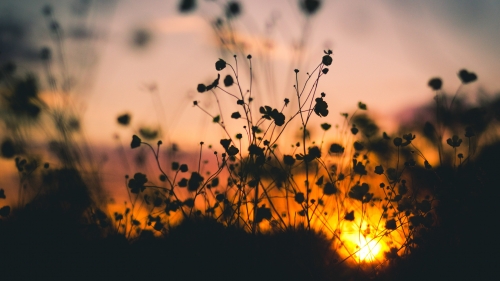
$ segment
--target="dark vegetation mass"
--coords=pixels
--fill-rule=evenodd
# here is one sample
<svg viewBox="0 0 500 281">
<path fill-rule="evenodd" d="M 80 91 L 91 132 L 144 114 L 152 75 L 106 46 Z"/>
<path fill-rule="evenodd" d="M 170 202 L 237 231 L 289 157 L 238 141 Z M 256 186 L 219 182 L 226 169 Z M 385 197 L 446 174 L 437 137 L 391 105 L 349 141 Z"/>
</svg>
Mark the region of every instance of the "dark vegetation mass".
<svg viewBox="0 0 500 281">
<path fill-rule="evenodd" d="M 318 90 L 319 81 L 325 79 L 334 60 L 332 50 L 324 50 L 312 71 L 293 70 L 293 92 L 279 104 L 262 104 L 253 86 L 255 58 L 236 47 L 238 42 L 221 41 L 222 56 L 232 59 L 213 59 L 217 78 L 209 82 L 191 81 L 199 95 L 208 95 L 219 104 L 232 104 L 226 107 L 208 108 L 200 98 L 193 101 L 193 110 L 201 110 L 226 136 L 213 145 L 200 142 L 196 163 L 175 156 L 180 151 L 176 144 L 162 142 L 159 130 L 143 127 L 126 136 L 130 141 L 122 156 L 135 156 L 134 174 L 124 176 L 124 185 L 129 199 L 120 211 L 108 212 L 109 197 L 103 185 L 99 167 L 90 147 L 85 141 L 79 116 L 70 101 L 71 86 L 63 62 L 59 65 L 62 75 L 53 71 L 57 63 L 50 48 L 44 46 L 39 54 L 49 89 L 61 93 L 50 105 L 41 96 L 40 76 L 20 72 L 13 61 L 2 62 L 0 74 L 1 159 L 16 168 L 19 183 L 16 188 L 0 188 L 0 273 L 5 280 L 50 277 L 54 279 L 96 279 L 249 280 L 491 280 L 496 253 L 496 208 L 499 195 L 498 180 L 500 96 L 487 95 L 475 105 L 466 102 L 460 89 L 479 78 L 475 73 L 462 69 L 456 75 L 462 84 L 453 96 L 442 91 L 443 80 L 431 78 L 428 83 L 435 100 L 412 111 L 413 119 L 399 124 L 399 131 L 390 133 L 382 131 L 368 113 L 368 105 L 358 101 L 355 113 L 341 113 L 343 125 L 337 126 L 328 123 L 327 118 L 338 114 L 328 107 L 329 95 Z M 229 1 L 220 7 L 221 16 L 214 21 L 214 33 L 219 36 L 233 30 L 231 25 L 245 10 L 239 1 Z M 348 229 L 354 230 L 357 237 L 387 245 L 380 254 L 373 252 L 372 260 L 361 258 L 364 245 L 351 248 L 347 244 Z M 43 8 L 58 53 L 64 36 L 50 6 Z M 321 1 L 302 0 L 297 4 L 307 21 L 321 10 Z M 180 13 L 196 13 L 200 2 L 183 0 L 177 6 Z M 117 115 L 117 126 L 130 128 L 134 121 L 131 113 Z M 229 131 L 227 123 L 241 124 L 239 132 Z M 204 169 L 206 161 L 215 162 L 214 170 Z M 329 138 L 333 131 L 341 138 Z M 289 131 L 300 133 L 289 138 Z"/>
</svg>

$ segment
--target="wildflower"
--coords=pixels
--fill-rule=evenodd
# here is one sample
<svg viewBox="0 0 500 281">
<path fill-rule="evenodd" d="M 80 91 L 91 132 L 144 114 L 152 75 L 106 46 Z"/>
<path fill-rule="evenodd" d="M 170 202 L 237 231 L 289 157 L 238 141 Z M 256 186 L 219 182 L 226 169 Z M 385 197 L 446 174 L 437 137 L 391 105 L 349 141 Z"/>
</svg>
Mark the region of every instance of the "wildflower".
<svg viewBox="0 0 500 281">
<path fill-rule="evenodd" d="M 447 140 L 447 144 L 454 148 L 459 147 L 462 142 L 462 138 L 461 140 L 458 136 L 454 135 L 453 134 L 452 138 L 448 138 Z"/>
</svg>

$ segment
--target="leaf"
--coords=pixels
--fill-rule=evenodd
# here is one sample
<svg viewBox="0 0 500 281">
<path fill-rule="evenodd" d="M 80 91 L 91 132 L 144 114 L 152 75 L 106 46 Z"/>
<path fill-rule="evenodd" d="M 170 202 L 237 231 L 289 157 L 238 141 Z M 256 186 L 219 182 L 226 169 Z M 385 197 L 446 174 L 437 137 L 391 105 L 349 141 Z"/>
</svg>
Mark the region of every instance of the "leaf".
<svg viewBox="0 0 500 281">
<path fill-rule="evenodd" d="M 0 199 L 6 199 L 6 198 L 5 194 L 4 189 L 0 189 Z"/>
</svg>

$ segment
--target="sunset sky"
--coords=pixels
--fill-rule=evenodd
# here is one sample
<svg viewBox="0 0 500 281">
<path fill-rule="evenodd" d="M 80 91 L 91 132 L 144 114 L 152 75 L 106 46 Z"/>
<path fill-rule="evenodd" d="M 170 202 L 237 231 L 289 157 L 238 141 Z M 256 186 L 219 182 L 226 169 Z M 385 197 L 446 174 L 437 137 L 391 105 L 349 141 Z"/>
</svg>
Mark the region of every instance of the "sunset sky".
<svg viewBox="0 0 500 281">
<path fill-rule="evenodd" d="M 326 49 L 333 50 L 333 63 L 328 74 L 321 79 L 319 91 L 326 93 L 331 115 L 319 121 L 336 123 L 340 112 L 353 112 L 359 100 L 367 103 L 370 113 L 388 130 L 395 128 L 394 122 L 403 110 L 430 102 L 434 94 L 426 84 L 431 77 L 442 77 L 445 91 L 454 92 L 460 84 L 456 74 L 462 67 L 475 72 L 479 78 L 477 82 L 462 88 L 462 95 L 472 96 L 480 86 L 488 93 L 500 92 L 500 17 L 500 2 L 494 0 L 348 1 L 323 1 L 321 8 L 310 20 L 302 65 L 292 65 L 293 46 L 298 45 L 306 18 L 296 1 L 271 0 L 241 1 L 242 14 L 233 21 L 235 34 L 248 42 L 248 53 L 252 53 L 255 79 L 262 87 L 255 86 L 256 105 L 269 104 L 280 108 L 284 97 L 293 98 L 293 68 L 300 68 L 299 83 L 305 81 L 305 73 L 314 69 Z M 214 100 L 206 93 L 196 93 L 196 84 L 213 82 L 217 75 L 214 64 L 220 57 L 233 63 L 233 57 L 221 53 L 216 36 L 210 24 L 223 13 L 218 4 L 226 1 L 199 1 L 195 10 L 181 15 L 178 10 L 179 1 L 159 0 L 130 1 L 50 0 L 8 0 L 0 2 L 0 44 L 2 51 L 0 62 L 15 60 L 20 71 L 39 70 L 41 85 L 47 85 L 36 56 L 42 46 L 54 47 L 48 28 L 48 22 L 41 12 L 45 4 L 50 4 L 65 34 L 64 48 L 68 71 L 75 85 L 73 89 L 78 101 L 76 108 L 83 116 L 85 133 L 94 141 L 111 143 L 116 132 L 126 139 L 144 125 L 154 128 L 162 124 L 163 137 L 188 147 L 215 136 L 215 140 L 224 135 L 211 119 L 191 104 L 194 99 L 213 114 L 217 115 Z M 276 86 L 271 94 L 264 85 L 268 74 L 263 69 L 264 64 L 273 65 Z M 119 128 L 115 118 L 126 111 L 132 115 L 131 129 Z M 235 104 L 224 101 L 226 118 L 237 109 Z M 266 43 L 274 47 L 266 53 L 269 58 L 259 57 L 259 52 Z M 239 57 L 240 72 L 246 73 L 245 57 Z M 149 92 L 155 84 L 156 94 Z M 60 70 L 55 63 L 54 73 Z M 265 30 L 272 23 L 272 28 Z"/>
</svg>

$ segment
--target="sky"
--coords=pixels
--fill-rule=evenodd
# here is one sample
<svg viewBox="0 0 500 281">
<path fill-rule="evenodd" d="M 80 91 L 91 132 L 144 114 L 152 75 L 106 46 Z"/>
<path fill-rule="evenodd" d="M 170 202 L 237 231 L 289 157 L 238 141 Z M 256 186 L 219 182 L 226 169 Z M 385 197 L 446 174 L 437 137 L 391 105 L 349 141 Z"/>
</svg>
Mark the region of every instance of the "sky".
<svg viewBox="0 0 500 281">
<path fill-rule="evenodd" d="M 409 108 L 415 108 L 432 101 L 433 93 L 426 83 L 433 77 L 442 77 L 445 91 L 454 93 L 460 83 L 456 73 L 463 68 L 475 72 L 479 78 L 478 82 L 462 87 L 460 94 L 474 100 L 473 94 L 480 88 L 491 94 L 500 92 L 500 17 L 500 2 L 493 0 L 377 0 L 323 1 L 318 12 L 308 18 L 299 8 L 298 1 L 276 0 L 241 1 L 241 14 L 232 21 L 234 34 L 247 44 L 243 53 L 252 53 L 256 104 L 280 107 L 284 98 L 293 98 L 293 69 L 299 68 L 299 84 L 303 84 L 307 75 L 321 60 L 325 49 L 333 50 L 333 61 L 328 74 L 320 81 L 319 92 L 325 92 L 331 114 L 317 122 L 339 123 L 340 112 L 354 112 L 359 101 L 366 103 L 370 113 L 387 130 L 394 130 L 398 119 Z M 77 102 L 75 107 L 83 119 L 83 127 L 89 139 L 98 143 L 112 143 L 116 134 L 125 139 L 143 127 L 161 128 L 163 139 L 179 143 L 181 147 L 192 148 L 201 141 L 214 141 L 224 136 L 222 130 L 212 123 L 212 119 L 191 103 L 196 100 L 213 115 L 217 115 L 216 102 L 207 94 L 196 93 L 198 83 L 209 83 L 218 76 L 213 64 L 220 58 L 233 62 L 231 54 L 222 52 L 211 23 L 224 12 L 220 6 L 227 1 L 197 1 L 197 8 L 187 13 L 179 13 L 179 1 L 167 0 L 46 0 L 5 0 L 0 2 L 0 62 L 15 61 L 20 71 L 36 71 L 40 73 L 41 86 L 47 88 L 38 55 L 41 47 L 57 48 L 48 27 L 49 21 L 40 12 L 47 3 L 53 7 L 53 15 L 64 32 L 63 48 L 67 72 L 72 82 L 71 90 Z M 125 113 L 132 115 L 131 127 L 123 128 L 116 123 L 116 116 Z M 222 97 L 221 101 L 227 118 L 237 108 L 231 99 Z M 242 80 L 248 86 L 248 69 L 244 56 L 238 56 Z M 299 44 L 304 37 L 304 55 L 298 61 L 293 49 Z M 61 74 L 60 60 L 55 55 L 54 72 Z"/>
</svg>

